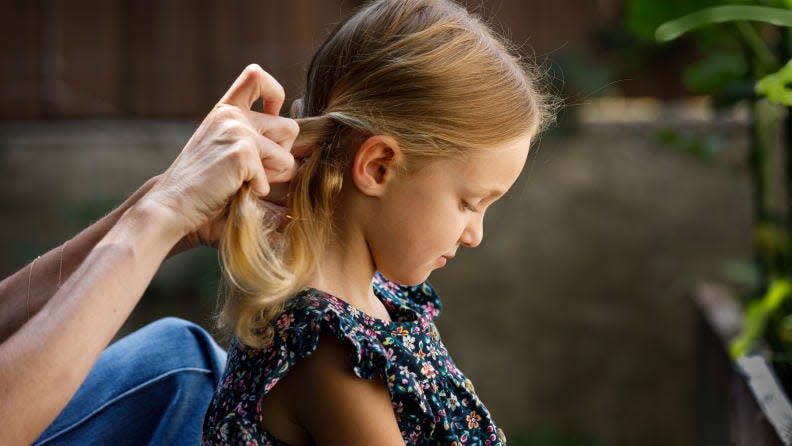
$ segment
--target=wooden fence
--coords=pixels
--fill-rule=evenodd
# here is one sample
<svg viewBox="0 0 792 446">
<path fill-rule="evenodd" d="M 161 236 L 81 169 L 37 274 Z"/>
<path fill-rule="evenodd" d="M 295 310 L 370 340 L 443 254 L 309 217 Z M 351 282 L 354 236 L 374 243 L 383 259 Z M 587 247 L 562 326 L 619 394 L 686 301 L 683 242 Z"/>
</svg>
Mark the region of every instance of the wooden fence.
<svg viewBox="0 0 792 446">
<path fill-rule="evenodd" d="M 47 119 L 92 117 L 173 118 L 201 116 L 216 101 L 246 64 L 258 62 L 284 85 L 289 99 L 299 96 L 305 68 L 312 54 L 333 26 L 360 4 L 363 0 L 162 0 L 20 0 L 16 1 L 0 0 L 0 53 L 0 119 Z M 593 31 L 605 23 L 615 23 L 622 14 L 625 0 L 467 0 L 468 7 L 494 19 L 514 40 L 525 43 L 539 55 L 547 55 L 571 45 L 590 46 Z"/>
</svg>

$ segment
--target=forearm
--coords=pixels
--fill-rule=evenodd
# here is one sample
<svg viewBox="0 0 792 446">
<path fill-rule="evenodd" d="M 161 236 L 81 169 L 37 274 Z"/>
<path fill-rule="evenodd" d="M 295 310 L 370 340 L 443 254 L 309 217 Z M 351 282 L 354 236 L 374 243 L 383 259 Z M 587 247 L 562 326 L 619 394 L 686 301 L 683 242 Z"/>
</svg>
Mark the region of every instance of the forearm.
<svg viewBox="0 0 792 446">
<path fill-rule="evenodd" d="M 98 356 L 110 341 L 134 308 L 159 266 L 170 250 L 184 234 L 174 225 L 172 216 L 144 203 L 127 210 L 39 312 L 27 323 L 0 346 L 0 417 L 9 429 L 0 430 L 0 444 L 26 444 L 32 442 L 60 412 L 85 378 Z"/>
<path fill-rule="evenodd" d="M 121 205 L 98 221 L 82 231 L 76 236 L 46 253 L 36 260 L 31 271 L 30 263 L 12 275 L 0 282 L 0 343 L 4 341 L 24 324 L 28 317 L 28 311 L 31 317 L 42 308 L 55 292 L 58 286 L 59 274 L 61 283 L 65 282 L 83 261 L 91 250 L 108 232 L 124 213 L 128 209 L 138 201 L 152 186 L 156 180 L 156 177 L 146 182 Z"/>
</svg>

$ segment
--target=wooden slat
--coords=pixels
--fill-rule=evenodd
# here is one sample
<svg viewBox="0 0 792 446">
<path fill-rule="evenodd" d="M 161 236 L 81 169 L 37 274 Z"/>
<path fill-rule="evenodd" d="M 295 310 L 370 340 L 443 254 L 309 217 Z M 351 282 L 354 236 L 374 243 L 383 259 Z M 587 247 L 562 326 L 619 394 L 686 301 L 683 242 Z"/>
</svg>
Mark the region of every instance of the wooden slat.
<svg viewBox="0 0 792 446">
<path fill-rule="evenodd" d="M 14 119 L 27 118 L 40 115 L 39 45 L 41 4 L 37 1 L 3 1 L 0 16 L 0 53 L 2 57 L 0 65 L 0 119 Z"/>
<path fill-rule="evenodd" d="M 154 36 L 153 30 L 154 24 L 150 17 L 153 2 L 149 1 L 139 2 L 135 0 L 123 0 L 121 6 L 122 29 L 119 37 L 123 63 L 117 82 L 121 101 L 120 107 L 128 116 L 135 117 L 145 116 L 150 112 L 148 108 L 149 98 L 150 69 L 152 57 L 151 52 Z"/>
<path fill-rule="evenodd" d="M 52 8 L 49 14 L 50 20 L 57 21 L 58 35 L 52 34 L 46 43 L 45 51 L 52 65 L 46 76 L 48 89 L 51 93 L 51 104 L 58 115 L 71 117 L 94 116 L 118 116 L 123 114 L 119 107 L 120 99 L 116 81 L 123 53 L 119 51 L 119 41 L 120 23 L 118 11 L 119 1 L 113 0 L 69 1 L 61 0 L 52 2 Z"/>
<path fill-rule="evenodd" d="M 259 63 L 282 83 L 288 96 L 284 109 L 303 91 L 306 65 L 331 28 L 364 0 L 158 0 L 42 0 L 22 1 L 0 0 L 0 49 L 3 55 L 0 71 L 0 116 L 4 119 L 24 118 L 125 117 L 172 118 L 199 117 L 205 113 L 249 62 Z M 456 0 L 496 20 L 495 27 L 540 56 L 550 56 L 564 48 L 577 46 L 596 51 L 592 30 L 606 22 L 612 24 L 622 15 L 624 0 L 501 0 L 490 2 Z M 619 84 L 628 93 L 674 95 L 682 90 L 675 81 L 681 63 L 661 62 L 662 80 L 648 69 Z"/>
</svg>

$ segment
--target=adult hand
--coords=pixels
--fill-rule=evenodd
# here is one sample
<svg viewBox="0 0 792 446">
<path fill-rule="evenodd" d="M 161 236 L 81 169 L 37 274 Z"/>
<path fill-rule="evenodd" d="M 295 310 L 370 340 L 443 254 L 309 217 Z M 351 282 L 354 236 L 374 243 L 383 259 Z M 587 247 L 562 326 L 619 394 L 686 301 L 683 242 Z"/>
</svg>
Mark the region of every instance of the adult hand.
<svg viewBox="0 0 792 446">
<path fill-rule="evenodd" d="M 216 106 L 206 117 L 174 162 L 161 177 L 148 182 L 116 211 L 72 240 L 63 259 L 64 245 L 47 253 L 35 270 L 32 264 L 0 283 L 0 300 L 7 302 L 10 295 L 26 297 L 14 300 L 13 310 L 25 324 L 14 322 L 14 331 L 0 346 L 0 417 L 6 424 L 0 431 L 0 444 L 31 444 L 57 416 L 80 386 L 98 357 L 133 310 L 171 247 L 183 236 L 211 227 L 234 194 L 247 183 L 255 195 L 265 198 L 270 192 L 270 182 L 287 182 L 295 172 L 294 159 L 290 151 L 300 128 L 295 121 L 277 116 L 284 100 L 283 88 L 256 64 L 247 67 Z M 62 265 L 66 279 L 50 298 L 53 270 L 59 278 Z M 251 110 L 251 106 L 260 96 L 264 101 L 263 113 Z M 29 321 L 25 310 L 29 310 L 28 295 L 38 304 Z M 213 242 L 210 230 L 205 241 Z"/>
<path fill-rule="evenodd" d="M 296 171 L 294 157 L 290 152 L 300 129 L 295 120 L 278 116 L 285 98 L 283 87 L 257 64 L 250 64 L 245 69 L 218 103 L 206 117 L 175 160 L 156 182 L 145 198 L 173 213 L 175 221 L 186 235 L 173 250 L 183 250 L 199 244 L 216 245 L 225 222 L 228 202 L 247 183 L 257 197 L 264 198 L 271 192 L 270 183 L 284 183 L 290 180 Z M 259 97 L 263 99 L 263 113 L 250 109 Z"/>
</svg>

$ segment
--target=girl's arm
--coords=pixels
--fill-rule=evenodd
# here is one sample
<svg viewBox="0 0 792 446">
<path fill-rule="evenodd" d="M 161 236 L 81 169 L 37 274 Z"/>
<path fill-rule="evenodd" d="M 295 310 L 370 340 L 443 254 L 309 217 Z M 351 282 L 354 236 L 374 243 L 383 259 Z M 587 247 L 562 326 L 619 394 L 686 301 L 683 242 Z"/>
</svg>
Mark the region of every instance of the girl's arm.
<svg viewBox="0 0 792 446">
<path fill-rule="evenodd" d="M 291 380 L 289 387 L 292 407 L 290 411 L 295 414 L 297 420 L 310 434 L 317 445 L 369 445 L 373 444 L 386 446 L 405 445 L 399 429 L 386 385 L 382 380 L 361 379 L 352 373 L 350 360 L 351 348 L 332 336 L 322 336 L 315 352 L 300 361 L 284 380 Z"/>
</svg>

